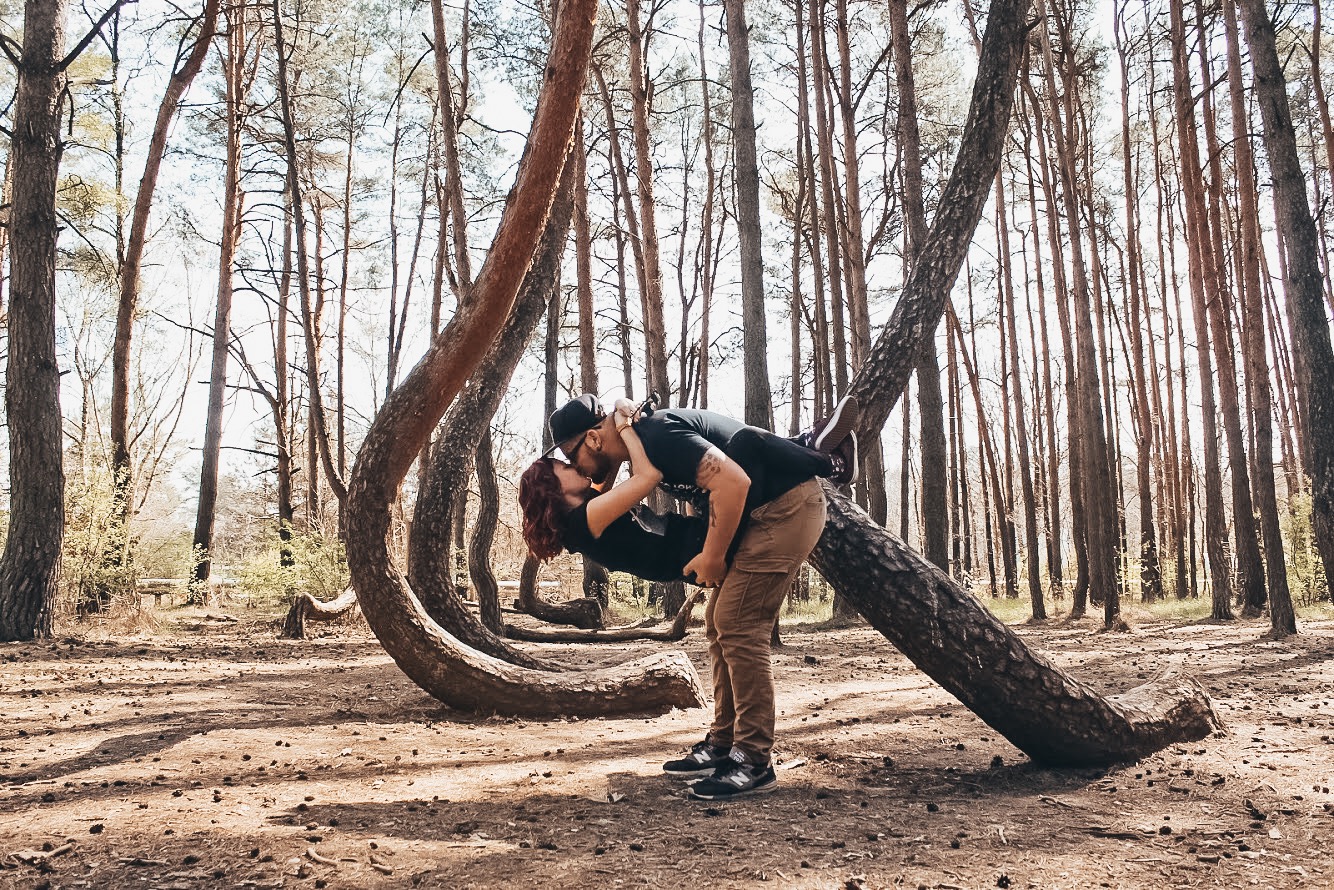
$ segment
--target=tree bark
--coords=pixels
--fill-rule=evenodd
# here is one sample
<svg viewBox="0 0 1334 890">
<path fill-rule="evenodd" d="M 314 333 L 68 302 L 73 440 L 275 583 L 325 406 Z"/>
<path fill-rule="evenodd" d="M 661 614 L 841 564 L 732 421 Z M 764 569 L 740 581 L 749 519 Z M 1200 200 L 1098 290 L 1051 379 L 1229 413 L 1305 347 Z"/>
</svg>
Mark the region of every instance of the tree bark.
<svg viewBox="0 0 1334 890">
<path fill-rule="evenodd" d="M 131 347 L 138 303 L 140 274 L 150 212 L 170 127 L 183 96 L 201 69 L 216 30 L 219 0 L 205 0 L 195 43 L 181 67 L 172 73 L 159 108 L 148 146 L 144 169 L 136 195 L 120 273 L 118 306 L 112 353 L 111 402 L 108 422 L 112 456 L 112 466 L 116 517 L 123 526 L 128 521 L 133 487 L 129 424 L 129 390 Z M 123 563 L 128 554 L 120 553 L 117 558 Z"/>
<path fill-rule="evenodd" d="M 10 515 L 8 533 L 0 566 L 0 642 L 50 637 L 60 574 L 60 554 L 64 533 L 64 480 L 55 319 L 55 273 L 59 227 L 56 210 L 56 194 L 61 156 L 61 103 L 67 80 L 62 63 L 68 0 L 30 0 L 25 4 L 23 47 L 19 66 L 12 138 L 13 191 L 10 212 L 10 290 L 5 397 L 9 439 Z"/>
<path fill-rule="evenodd" d="M 1243 310 L 1242 347 L 1252 423 L 1255 500 L 1260 519 L 1273 636 L 1280 638 L 1297 632 L 1289 585 L 1275 487 L 1272 432 L 1273 407 L 1266 347 L 1264 300 L 1260 278 L 1261 237 L 1257 197 L 1258 193 L 1242 79 L 1240 43 L 1234 0 L 1223 0 L 1222 7 L 1227 43 L 1227 63 L 1240 228 L 1237 262 L 1241 271 L 1238 282 Z"/>
<path fill-rule="evenodd" d="M 292 604 L 285 618 L 281 637 L 285 639 L 304 639 L 306 635 L 306 624 L 309 620 L 324 623 L 346 620 L 352 616 L 357 606 L 357 599 L 355 591 L 349 588 L 333 600 L 327 601 L 320 601 L 308 593 L 299 594 Z"/>
<path fill-rule="evenodd" d="M 671 625 L 666 630 L 649 630 L 641 628 L 613 628 L 602 630 L 582 630 L 568 631 L 534 630 L 513 625 L 506 625 L 505 632 L 511 639 L 533 642 L 556 643 L 594 643 L 643 641 L 674 642 L 684 639 L 693 608 L 703 599 L 706 592 L 701 588 L 696 588 L 683 603 Z"/>
<path fill-rule="evenodd" d="M 815 567 L 848 596 L 872 625 L 895 644 L 915 664 L 1035 761 L 1048 766 L 1096 766 L 1137 759 L 1174 743 L 1203 738 L 1221 726 L 1207 696 L 1195 680 L 1166 674 L 1119 696 L 1104 698 L 1025 646 L 1005 625 L 941 572 L 910 552 L 890 533 L 872 523 L 852 503 L 826 485 L 830 520 L 816 550 Z"/>
<path fill-rule="evenodd" d="M 555 24 L 550 54 L 528 144 L 487 259 L 479 272 L 472 298 L 437 337 L 424 357 L 391 395 L 371 425 L 350 477 L 348 520 L 348 562 L 368 623 L 396 662 L 412 680 L 440 701 L 463 710 L 521 715 L 614 714 L 696 706 L 703 702 L 703 689 L 687 657 L 681 653 L 661 655 L 609 669 L 557 675 L 515 667 L 460 644 L 429 619 L 389 557 L 386 539 L 398 486 L 435 425 L 505 323 L 545 225 L 570 143 L 591 47 L 596 5 L 592 0 L 565 0 Z"/>
<path fill-rule="evenodd" d="M 226 96 L 226 143 L 224 164 L 223 209 L 208 402 L 202 451 L 201 477 L 193 542 L 194 561 L 190 581 L 190 601 L 207 602 L 219 471 L 223 417 L 229 349 L 233 264 L 240 233 L 244 195 L 240 186 L 241 144 L 246 85 L 243 67 L 247 51 L 247 31 L 244 10 L 229 12 L 227 54 L 223 64 Z"/>
<path fill-rule="evenodd" d="M 499 488 L 494 467 L 492 438 L 488 424 L 477 445 L 475 465 L 478 489 L 477 517 L 470 542 L 468 559 L 469 573 L 480 607 L 480 621 L 490 632 L 500 634 L 503 629 L 498 583 L 491 566 L 491 550 L 498 522 L 499 504 Z"/>
<path fill-rule="evenodd" d="M 1305 189 L 1305 177 L 1301 169 L 1284 78 L 1276 49 L 1273 24 L 1261 0 L 1240 0 L 1254 72 L 1254 87 L 1264 127 L 1264 141 L 1273 179 L 1276 220 L 1287 259 L 1285 282 L 1293 340 L 1301 360 L 1298 384 L 1304 392 L 1312 503 L 1312 528 L 1325 572 L 1327 589 L 1334 590 L 1334 398 L 1334 350 L 1331 346 L 1329 321 L 1324 304 L 1315 227 Z"/>
<path fill-rule="evenodd" d="M 774 427 L 767 358 L 769 348 L 764 303 L 764 279 L 755 114 L 750 62 L 749 33 L 743 0 L 724 0 L 731 80 L 733 167 L 738 235 L 740 246 L 741 300 L 745 404 L 744 415 L 746 423 L 766 430 Z"/>
</svg>

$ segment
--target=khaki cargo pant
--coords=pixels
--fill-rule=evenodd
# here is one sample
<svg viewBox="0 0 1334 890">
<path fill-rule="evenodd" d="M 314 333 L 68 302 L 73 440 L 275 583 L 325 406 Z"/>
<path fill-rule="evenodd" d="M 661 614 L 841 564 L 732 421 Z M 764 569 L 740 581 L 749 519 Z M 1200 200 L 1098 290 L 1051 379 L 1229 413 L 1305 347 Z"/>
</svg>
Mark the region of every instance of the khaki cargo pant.
<svg viewBox="0 0 1334 890">
<path fill-rule="evenodd" d="M 713 745 L 739 748 L 751 763 L 768 763 L 774 738 L 775 698 L 771 660 L 771 634 L 781 606 L 799 568 L 820 537 L 826 521 L 826 503 L 819 481 L 809 480 L 770 502 L 755 509 L 722 586 L 711 597 L 704 616 L 711 660 L 715 714 L 708 737 Z"/>
</svg>

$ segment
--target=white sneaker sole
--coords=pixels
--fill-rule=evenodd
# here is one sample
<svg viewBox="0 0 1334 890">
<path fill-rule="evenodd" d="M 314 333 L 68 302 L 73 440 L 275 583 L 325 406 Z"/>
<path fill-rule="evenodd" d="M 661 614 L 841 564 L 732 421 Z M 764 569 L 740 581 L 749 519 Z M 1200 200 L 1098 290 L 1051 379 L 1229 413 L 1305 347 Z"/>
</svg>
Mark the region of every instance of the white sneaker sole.
<svg viewBox="0 0 1334 890">
<path fill-rule="evenodd" d="M 859 409 L 854 399 L 845 395 L 835 407 L 825 426 L 814 440 L 811 447 L 816 451 L 828 452 L 850 434 L 858 419 Z"/>
</svg>

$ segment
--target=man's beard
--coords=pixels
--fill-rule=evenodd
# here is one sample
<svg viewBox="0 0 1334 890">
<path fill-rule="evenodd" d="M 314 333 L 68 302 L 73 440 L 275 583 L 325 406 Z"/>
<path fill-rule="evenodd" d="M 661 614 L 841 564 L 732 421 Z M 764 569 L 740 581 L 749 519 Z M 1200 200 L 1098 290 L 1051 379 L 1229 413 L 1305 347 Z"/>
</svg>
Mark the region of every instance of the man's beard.
<svg viewBox="0 0 1334 890">
<path fill-rule="evenodd" d="M 600 485 L 608 482 L 612 471 L 613 463 L 610 457 L 604 453 L 600 452 L 593 452 L 589 454 L 593 464 L 592 472 L 589 475 L 591 480 L 596 484 Z"/>
</svg>

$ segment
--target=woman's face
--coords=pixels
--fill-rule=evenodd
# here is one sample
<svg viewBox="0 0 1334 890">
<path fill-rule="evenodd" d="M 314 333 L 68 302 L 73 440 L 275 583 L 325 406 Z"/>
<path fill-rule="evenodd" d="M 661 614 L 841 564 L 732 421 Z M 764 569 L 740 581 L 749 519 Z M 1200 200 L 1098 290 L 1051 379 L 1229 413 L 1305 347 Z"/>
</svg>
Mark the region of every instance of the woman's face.
<svg viewBox="0 0 1334 890">
<path fill-rule="evenodd" d="M 555 461 L 553 467 L 556 476 L 567 499 L 573 503 L 578 503 L 585 499 L 587 493 L 591 487 L 591 480 L 571 464 L 560 461 Z"/>
</svg>

